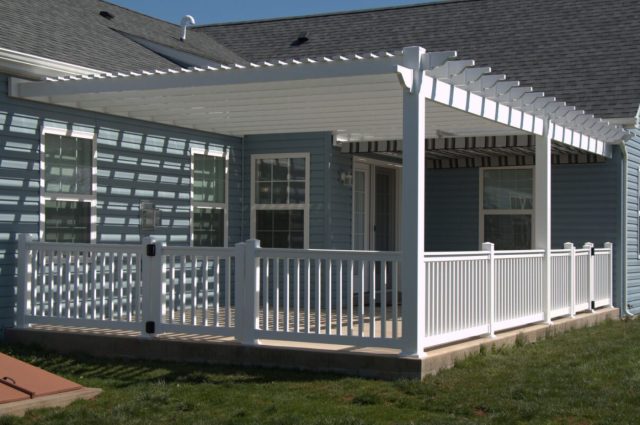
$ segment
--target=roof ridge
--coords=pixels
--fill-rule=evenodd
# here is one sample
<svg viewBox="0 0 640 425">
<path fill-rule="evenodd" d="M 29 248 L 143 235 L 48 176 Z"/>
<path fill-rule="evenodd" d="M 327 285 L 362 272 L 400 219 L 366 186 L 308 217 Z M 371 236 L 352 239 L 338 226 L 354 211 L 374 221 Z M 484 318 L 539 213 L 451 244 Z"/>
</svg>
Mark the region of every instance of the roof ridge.
<svg viewBox="0 0 640 425">
<path fill-rule="evenodd" d="M 285 21 L 334 16 L 345 15 L 351 15 L 364 13 L 379 12 L 390 10 L 406 9 L 413 8 L 431 7 L 444 4 L 461 3 L 487 1 L 492 0 L 426 0 L 422 0 L 422 2 L 411 4 L 392 6 L 387 6 L 363 9 L 319 13 L 306 15 L 299 15 L 271 18 L 236 21 L 197 25 L 193 26 L 194 29 L 240 25 L 246 24 Z"/>
</svg>

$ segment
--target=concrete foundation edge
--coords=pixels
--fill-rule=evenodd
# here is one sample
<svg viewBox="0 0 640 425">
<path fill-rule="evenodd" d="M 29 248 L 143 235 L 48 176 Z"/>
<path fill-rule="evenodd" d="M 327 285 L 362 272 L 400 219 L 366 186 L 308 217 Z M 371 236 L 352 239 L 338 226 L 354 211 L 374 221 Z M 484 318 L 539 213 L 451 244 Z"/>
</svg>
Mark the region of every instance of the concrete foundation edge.
<svg viewBox="0 0 640 425">
<path fill-rule="evenodd" d="M 454 366 L 456 362 L 479 352 L 482 348 L 513 346 L 519 338 L 522 342 L 534 342 L 568 330 L 592 326 L 607 320 L 619 319 L 619 310 L 615 308 L 605 308 L 592 313 L 557 320 L 551 325 L 539 324 L 501 333 L 494 338 L 475 339 L 429 350 L 424 358 L 403 357 L 395 355 L 332 351 L 328 350 L 277 347 L 264 345 L 248 346 L 235 343 L 190 341 L 159 338 L 142 338 L 127 336 L 66 332 L 34 329 L 5 329 L 5 341 L 10 344 L 35 345 L 63 354 L 81 353 L 96 357 L 138 359 L 244 366 L 269 367 L 298 370 L 329 372 L 347 375 L 390 380 L 399 379 L 421 379 L 426 376 Z"/>
</svg>

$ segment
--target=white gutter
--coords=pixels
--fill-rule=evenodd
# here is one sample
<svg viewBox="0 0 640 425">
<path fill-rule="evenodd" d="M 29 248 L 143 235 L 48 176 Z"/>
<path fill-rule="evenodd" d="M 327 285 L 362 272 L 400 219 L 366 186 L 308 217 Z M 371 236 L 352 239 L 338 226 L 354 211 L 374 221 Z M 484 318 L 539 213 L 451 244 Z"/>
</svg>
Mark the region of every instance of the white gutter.
<svg viewBox="0 0 640 425">
<path fill-rule="evenodd" d="M 34 79 L 42 79 L 46 77 L 55 77 L 67 75 L 75 75 L 98 74 L 103 73 L 103 71 L 76 65 L 69 63 L 30 54 L 16 51 L 4 48 L 0 48 L 0 71 L 14 75 Z"/>
</svg>

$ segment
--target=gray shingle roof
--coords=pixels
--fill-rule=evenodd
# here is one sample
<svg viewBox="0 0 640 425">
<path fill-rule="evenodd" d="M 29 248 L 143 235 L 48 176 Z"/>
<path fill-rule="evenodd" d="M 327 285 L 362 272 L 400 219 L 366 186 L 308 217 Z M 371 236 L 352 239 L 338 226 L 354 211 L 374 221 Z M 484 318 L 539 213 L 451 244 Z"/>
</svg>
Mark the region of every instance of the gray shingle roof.
<svg viewBox="0 0 640 425">
<path fill-rule="evenodd" d="M 622 118 L 635 116 L 640 100 L 640 23 L 640 0 L 465 0 L 405 7 L 241 23 L 203 26 L 190 29 L 185 43 L 179 40 L 180 30 L 178 26 L 99 0 L 0 0 L 0 47 L 108 71 L 125 71 L 176 67 L 174 63 L 128 38 L 128 34 L 218 62 L 227 63 L 402 49 L 410 45 L 420 45 L 430 50 L 457 50 L 462 58 L 474 58 L 479 65 L 492 66 L 494 70 L 601 117 Z M 298 46 L 291 45 L 301 32 L 306 32 L 309 41 Z M 115 16 L 109 21 L 98 14 L 104 9 Z"/>
<path fill-rule="evenodd" d="M 462 58 L 474 58 L 479 65 L 486 65 L 571 104 L 601 117 L 618 118 L 635 116 L 640 100 L 640 15 L 640 0 L 467 0 L 378 10 L 198 27 L 196 31 L 209 35 L 241 56 L 251 61 L 323 55 L 330 55 L 398 49 L 411 45 L 420 45 L 430 50 L 457 50 Z M 308 42 L 295 47 L 291 44 L 301 32 L 307 32 Z"/>
<path fill-rule="evenodd" d="M 244 62 L 240 57 L 207 35 L 190 30 L 185 41 L 180 42 L 180 27 L 100 0 L 0 0 L 0 47 L 107 71 L 118 71 L 177 67 L 174 63 L 129 39 L 124 33 L 147 39 L 156 43 L 223 63 Z M 109 20 L 99 15 L 100 11 L 107 11 L 115 17 Z"/>
</svg>

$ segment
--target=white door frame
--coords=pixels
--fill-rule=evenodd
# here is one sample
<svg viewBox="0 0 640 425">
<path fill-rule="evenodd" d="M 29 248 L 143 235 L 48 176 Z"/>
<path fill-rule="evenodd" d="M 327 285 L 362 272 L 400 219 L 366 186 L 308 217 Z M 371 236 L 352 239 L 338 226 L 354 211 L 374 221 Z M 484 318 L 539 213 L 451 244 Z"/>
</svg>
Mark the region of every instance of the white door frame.
<svg viewBox="0 0 640 425">
<path fill-rule="evenodd" d="M 353 176 L 356 171 L 365 171 L 369 179 L 365 183 L 365 201 L 365 227 L 366 229 L 364 250 L 375 250 L 375 235 L 374 231 L 375 221 L 375 184 L 376 168 L 385 168 L 394 172 L 395 190 L 394 233 L 394 246 L 397 251 L 400 241 L 400 221 L 399 219 L 401 211 L 401 174 L 399 170 L 403 169 L 401 164 L 376 159 L 360 157 L 353 155 Z M 354 231 L 355 195 L 355 185 L 352 185 L 352 250 L 355 245 Z"/>
</svg>

